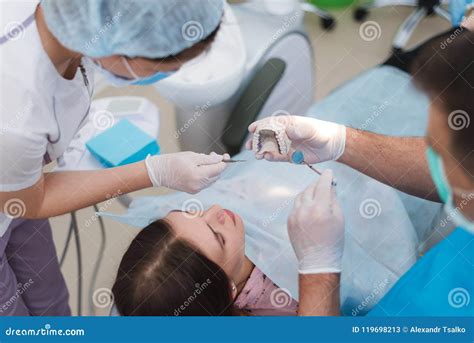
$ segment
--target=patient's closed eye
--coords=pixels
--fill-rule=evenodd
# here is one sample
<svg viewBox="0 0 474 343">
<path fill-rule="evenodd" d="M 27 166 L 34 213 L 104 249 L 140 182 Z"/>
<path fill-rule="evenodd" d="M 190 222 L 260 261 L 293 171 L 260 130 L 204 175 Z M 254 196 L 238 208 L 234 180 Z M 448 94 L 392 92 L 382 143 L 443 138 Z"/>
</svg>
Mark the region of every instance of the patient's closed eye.
<svg viewBox="0 0 474 343">
<path fill-rule="evenodd" d="M 222 234 L 217 232 L 211 227 L 209 223 L 206 222 L 206 224 L 211 231 L 218 242 L 222 248 L 225 246 L 225 239 Z M 195 211 L 187 211 L 181 210 L 175 209 L 177 210 L 171 210 L 170 213 L 177 212 L 183 213 L 187 214 L 196 218 L 197 217 L 202 218 L 203 214 L 203 212 Z"/>
<path fill-rule="evenodd" d="M 223 234 L 218 233 L 217 235 L 219 239 L 221 244 L 224 246 L 225 246 L 225 240 L 223 236 L 221 235 Z"/>
<path fill-rule="evenodd" d="M 208 224 L 207 225 L 214 235 L 221 246 L 222 248 L 225 244 L 225 240 L 222 234 L 221 234 L 217 232 Z"/>
</svg>

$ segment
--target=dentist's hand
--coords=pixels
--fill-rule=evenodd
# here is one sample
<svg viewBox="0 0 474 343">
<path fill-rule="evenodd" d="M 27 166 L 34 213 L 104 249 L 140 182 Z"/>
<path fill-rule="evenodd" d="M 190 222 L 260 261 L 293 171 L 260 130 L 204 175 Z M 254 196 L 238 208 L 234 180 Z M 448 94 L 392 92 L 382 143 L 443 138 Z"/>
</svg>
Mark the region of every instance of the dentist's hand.
<svg viewBox="0 0 474 343">
<path fill-rule="evenodd" d="M 344 217 L 333 186 L 331 184 L 333 177 L 332 171 L 326 169 L 317 182 L 309 187 L 297 196 L 292 212 L 289 217 L 288 222 L 288 234 L 299 262 L 299 274 L 332 273 L 339 273 L 341 270 L 341 263 L 344 245 Z"/>
<path fill-rule="evenodd" d="M 224 159 L 228 159 L 230 155 L 219 155 L 213 152 L 209 155 L 190 152 L 181 152 L 154 156 L 148 156 L 145 162 L 149 177 L 154 187 L 161 186 L 190 193 L 196 193 L 209 186 L 217 180 L 226 167 L 226 163 L 222 162 Z"/>
<path fill-rule="evenodd" d="M 343 153 L 345 148 L 346 132 L 345 126 L 334 123 L 306 117 L 298 116 L 286 116 L 283 120 L 277 121 L 277 124 L 283 126 L 289 139 L 291 140 L 290 154 L 295 150 L 299 150 L 303 151 L 305 157 L 305 161 L 311 164 L 332 160 L 337 160 Z M 268 117 L 251 124 L 248 129 L 250 133 L 254 133 L 259 125 L 269 121 L 276 121 L 275 117 Z M 288 161 L 288 158 L 280 155 L 266 152 L 263 157 L 267 160 L 274 161 Z M 247 143 L 247 149 L 252 149 L 252 140 Z"/>
</svg>

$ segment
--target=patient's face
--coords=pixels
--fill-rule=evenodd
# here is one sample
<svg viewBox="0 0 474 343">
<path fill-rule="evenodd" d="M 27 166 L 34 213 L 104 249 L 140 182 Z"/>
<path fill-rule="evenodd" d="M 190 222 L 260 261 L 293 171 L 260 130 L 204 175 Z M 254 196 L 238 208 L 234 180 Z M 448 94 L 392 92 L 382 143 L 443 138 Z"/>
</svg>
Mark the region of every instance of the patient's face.
<svg viewBox="0 0 474 343">
<path fill-rule="evenodd" d="M 244 227 L 242 219 L 236 214 L 217 205 L 214 205 L 202 213 L 183 212 L 178 210 L 171 211 L 165 218 L 173 228 L 177 236 L 191 243 L 199 249 L 203 254 L 221 267 L 230 278 L 235 278 L 241 269 L 244 261 Z"/>
</svg>

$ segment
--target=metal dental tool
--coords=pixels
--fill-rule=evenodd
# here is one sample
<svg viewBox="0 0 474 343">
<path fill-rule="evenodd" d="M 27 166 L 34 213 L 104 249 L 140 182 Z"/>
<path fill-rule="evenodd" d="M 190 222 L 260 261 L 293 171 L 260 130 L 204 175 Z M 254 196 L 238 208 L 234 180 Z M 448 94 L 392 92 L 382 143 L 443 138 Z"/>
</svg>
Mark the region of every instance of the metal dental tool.
<svg viewBox="0 0 474 343">
<path fill-rule="evenodd" d="M 228 160 L 224 160 L 221 162 L 228 163 L 232 163 L 243 162 L 247 162 L 247 160 L 241 160 L 227 159 Z"/>
<path fill-rule="evenodd" d="M 243 162 L 247 162 L 247 160 L 242 160 L 228 159 L 224 159 L 226 160 L 222 160 L 222 162 L 227 163 L 234 163 Z M 198 165 L 198 167 L 202 166 L 203 165 Z"/>
<path fill-rule="evenodd" d="M 290 159 L 292 163 L 298 164 L 302 164 L 306 165 L 312 170 L 319 175 L 322 175 L 322 172 L 305 161 L 304 160 L 304 154 L 302 151 L 296 150 L 291 154 L 291 158 Z M 331 183 L 334 186 L 338 185 L 337 184 L 336 180 L 334 178 Z"/>
</svg>

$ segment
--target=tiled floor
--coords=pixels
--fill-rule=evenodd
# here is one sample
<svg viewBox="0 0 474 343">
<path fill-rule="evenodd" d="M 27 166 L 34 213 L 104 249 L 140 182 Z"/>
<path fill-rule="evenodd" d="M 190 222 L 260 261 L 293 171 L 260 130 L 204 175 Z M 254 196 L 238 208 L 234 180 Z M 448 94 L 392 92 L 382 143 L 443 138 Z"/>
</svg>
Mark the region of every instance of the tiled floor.
<svg viewBox="0 0 474 343">
<path fill-rule="evenodd" d="M 361 72 L 383 61 L 389 54 L 392 38 L 397 27 L 413 9 L 405 7 L 393 7 L 374 10 L 367 20 L 375 20 L 381 27 L 381 37 L 369 42 L 362 40 L 359 34 L 360 24 L 352 20 L 352 9 L 339 10 L 333 12 L 337 20 L 337 28 L 329 33 L 322 30 L 317 19 L 311 16 L 305 17 L 305 24 L 313 43 L 315 53 L 316 79 L 315 97 L 320 100 L 332 90 Z M 91 207 L 78 212 L 78 220 L 82 239 L 83 285 L 82 314 L 90 315 L 89 303 L 92 296 L 89 292 L 89 285 L 100 247 L 100 233 L 98 223 L 94 219 L 94 212 Z M 105 219 L 107 239 L 102 263 L 95 289 L 110 288 L 113 282 L 118 264 L 124 251 L 137 230 Z M 173 107 L 151 88 L 138 88 L 115 89 L 108 88 L 96 96 L 117 96 L 123 94 L 145 96 L 159 106 L 161 114 L 160 138 L 168 142 L 176 128 Z M 70 302 L 74 314 L 77 314 L 77 286 L 76 251 L 73 241 L 62 269 L 71 295 Z M 425 20 L 418 28 L 409 46 L 450 27 L 445 21 L 434 17 Z M 51 219 L 59 255 L 62 252 L 69 225 L 69 214 Z M 180 151 L 177 140 L 171 140 L 175 144 L 169 144 L 163 148 L 165 153 Z M 133 195 L 159 195 L 167 191 L 154 189 L 138 192 Z M 115 200 L 106 210 L 121 213 L 125 209 Z M 103 315 L 108 313 L 108 307 L 104 308 L 94 307 L 95 314 Z M 93 222 L 89 227 L 85 226 L 86 221 Z"/>
</svg>

